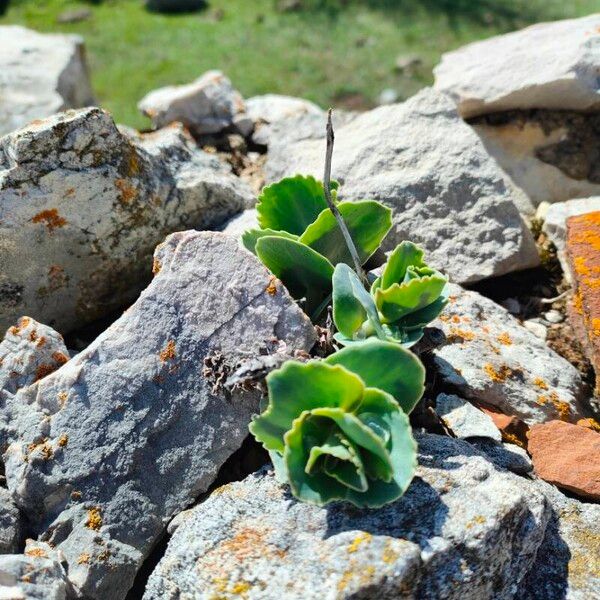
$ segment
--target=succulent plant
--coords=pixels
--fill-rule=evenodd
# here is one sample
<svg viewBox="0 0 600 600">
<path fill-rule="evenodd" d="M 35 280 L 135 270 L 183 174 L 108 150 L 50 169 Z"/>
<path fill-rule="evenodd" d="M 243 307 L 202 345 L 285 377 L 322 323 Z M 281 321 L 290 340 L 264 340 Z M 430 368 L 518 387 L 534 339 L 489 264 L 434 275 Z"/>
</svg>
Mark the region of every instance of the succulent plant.
<svg viewBox="0 0 600 600">
<path fill-rule="evenodd" d="M 335 218 L 328 207 L 322 184 L 311 176 L 297 176 L 284 179 L 263 189 L 257 205 L 258 222 L 261 228 L 247 231 L 242 237 L 242 242 L 246 248 L 257 255 L 261 260 L 283 283 L 295 299 L 303 299 L 305 312 L 316 318 L 326 305 L 331 293 L 331 282 L 335 265 L 342 263 L 351 264 L 351 256 Z M 360 259 L 363 265 L 379 247 L 383 239 L 391 227 L 391 211 L 376 201 L 336 202 L 337 182 L 332 182 L 331 187 L 336 205 L 346 224 L 356 247 Z"/>
<path fill-rule="evenodd" d="M 270 453 L 279 479 L 289 483 L 292 493 L 300 500 L 320 505 L 339 500 L 346 500 L 360 507 L 379 507 L 402 496 L 413 477 L 416 465 L 416 444 L 412 436 L 408 414 L 421 397 L 424 389 L 424 369 L 418 358 L 398 344 L 371 340 L 341 350 L 322 361 L 288 362 L 267 377 L 268 403 L 267 409 L 250 424 L 250 431 Z"/>
<path fill-rule="evenodd" d="M 447 279 L 443 274 L 428 266 L 423 259 L 423 250 L 411 242 L 404 241 L 392 252 L 379 277 L 372 282 L 369 294 L 354 271 L 344 264 L 339 264 L 334 268 L 333 283 L 333 318 L 338 331 L 334 338 L 343 345 L 359 342 L 373 336 L 383 340 L 388 340 L 410 346 L 421 338 L 425 326 L 440 314 L 447 302 L 446 289 Z"/>
</svg>

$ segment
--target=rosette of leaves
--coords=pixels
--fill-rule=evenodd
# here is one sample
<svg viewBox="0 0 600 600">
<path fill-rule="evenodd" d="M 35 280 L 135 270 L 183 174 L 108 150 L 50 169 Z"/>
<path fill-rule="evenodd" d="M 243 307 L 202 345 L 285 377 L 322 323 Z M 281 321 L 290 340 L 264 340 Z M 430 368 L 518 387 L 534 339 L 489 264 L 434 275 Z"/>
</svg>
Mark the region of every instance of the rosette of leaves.
<svg viewBox="0 0 600 600">
<path fill-rule="evenodd" d="M 256 254 L 269 270 L 282 281 L 292 296 L 298 300 L 302 299 L 305 312 L 316 319 L 328 303 L 332 287 L 332 278 L 335 266 L 340 263 L 352 264 L 352 259 L 338 224 L 330 210 L 326 201 L 322 183 L 311 176 L 296 175 L 282 180 L 263 189 L 256 208 L 260 229 L 247 230 L 242 237 L 242 243 L 247 249 Z M 363 265 L 378 248 L 391 227 L 391 210 L 376 201 L 337 202 L 337 182 L 332 182 L 331 188 L 334 201 L 347 226 L 356 247 L 360 259 Z"/>
<path fill-rule="evenodd" d="M 250 424 L 250 432 L 269 451 L 279 480 L 288 483 L 294 496 L 303 501 L 321 505 L 342 499 L 360 507 L 379 507 L 402 496 L 414 475 L 416 464 L 416 444 L 412 435 L 408 414 L 423 395 L 425 372 L 419 359 L 400 345 L 375 339 L 340 350 L 323 361 L 296 362 L 290 360 L 267 377 L 268 403 L 266 410 Z"/>
<path fill-rule="evenodd" d="M 443 274 L 428 266 L 423 259 L 423 250 L 411 242 L 404 241 L 393 251 L 383 269 L 381 276 L 373 281 L 368 293 L 354 271 L 344 264 L 337 264 L 333 278 L 333 318 L 338 331 L 334 338 L 344 346 L 373 337 L 410 346 L 422 337 L 425 326 L 438 316 L 447 303 L 446 287 L 447 279 Z"/>
</svg>

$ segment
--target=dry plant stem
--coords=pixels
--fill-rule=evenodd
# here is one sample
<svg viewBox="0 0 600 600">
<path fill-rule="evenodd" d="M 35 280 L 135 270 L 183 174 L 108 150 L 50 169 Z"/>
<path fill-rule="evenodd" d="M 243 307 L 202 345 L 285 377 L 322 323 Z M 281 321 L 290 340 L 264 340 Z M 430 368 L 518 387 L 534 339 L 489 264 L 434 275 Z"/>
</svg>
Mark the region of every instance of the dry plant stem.
<svg viewBox="0 0 600 600">
<path fill-rule="evenodd" d="M 334 142 L 334 134 L 332 122 L 332 109 L 330 108 L 328 112 L 328 117 L 326 129 L 326 138 L 327 142 L 323 182 L 325 197 L 331 211 L 339 226 L 354 263 L 355 270 L 361 280 L 366 283 L 367 279 L 363 270 L 361 264 L 357 251 L 348 229 L 337 207 L 332 200 L 330 186 L 332 157 Z"/>
</svg>

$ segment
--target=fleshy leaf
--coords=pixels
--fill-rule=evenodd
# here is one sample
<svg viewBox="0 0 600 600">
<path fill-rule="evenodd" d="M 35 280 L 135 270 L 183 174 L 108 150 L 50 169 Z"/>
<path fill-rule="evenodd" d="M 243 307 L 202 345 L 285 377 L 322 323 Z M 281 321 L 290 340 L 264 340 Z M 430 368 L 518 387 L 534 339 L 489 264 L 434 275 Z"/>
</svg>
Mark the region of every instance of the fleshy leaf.
<svg viewBox="0 0 600 600">
<path fill-rule="evenodd" d="M 409 351 L 397 344 L 390 342 L 385 342 L 374 339 L 358 344 L 350 345 L 328 357 L 324 362 L 333 365 L 340 365 L 359 376 L 364 382 L 367 387 L 380 389 L 390 394 L 407 414 L 411 412 L 424 393 L 425 370 L 419 359 Z"/>
<path fill-rule="evenodd" d="M 333 318 L 337 328 L 345 337 L 352 339 L 368 318 L 376 333 L 381 339 L 385 337 L 373 298 L 364 288 L 356 273 L 347 264 L 341 263 L 336 266 L 333 277 Z"/>
<path fill-rule="evenodd" d="M 270 229 L 251 229 L 246 231 L 242 234 L 241 241 L 245 248 L 256 255 L 256 251 L 255 247 L 258 239 L 269 236 L 282 237 L 287 239 L 298 240 L 298 236 L 289 233 L 285 231 L 278 231 Z"/>
<path fill-rule="evenodd" d="M 400 324 L 405 330 L 409 331 L 425 327 L 429 323 L 435 319 L 442 311 L 448 302 L 447 296 L 442 295 L 431 304 L 413 313 L 409 313 L 400 320 Z"/>
<path fill-rule="evenodd" d="M 356 247 L 360 260 L 364 263 L 378 248 L 391 227 L 391 210 L 376 201 L 360 201 L 356 202 L 341 202 L 338 207 Z M 328 208 L 320 213 L 314 222 L 307 227 L 300 237 L 300 241 L 306 244 L 329 259 L 335 265 L 341 262 L 352 264 L 352 259 L 339 226 L 332 212 Z"/>
<path fill-rule="evenodd" d="M 310 224 L 314 222 L 322 211 L 328 208 L 323 189 L 322 183 L 311 176 L 295 175 L 297 176 L 285 178 L 276 183 L 263 188 L 258 200 L 257 209 L 258 224 L 265 229 L 282 230 L 300 236 Z"/>
<path fill-rule="evenodd" d="M 384 323 L 393 323 L 410 313 L 421 309 L 432 303 L 439 297 L 447 282 L 447 280 L 441 273 L 416 279 L 412 279 L 402 284 L 395 283 L 388 288 L 378 287 L 375 292 L 375 302 Z"/>
<path fill-rule="evenodd" d="M 267 410 L 254 420 L 250 425 L 250 431 L 267 449 L 282 452 L 284 447 L 283 440 L 284 435 L 292 426 L 293 421 L 303 412 L 322 407 L 335 407 L 344 410 L 354 410 L 361 401 L 364 385 L 360 377 L 339 366 L 334 366 L 321 362 L 300 363 L 295 361 L 289 361 L 280 369 L 269 374 L 267 381 L 269 392 L 269 404 Z"/>
<path fill-rule="evenodd" d="M 395 283 L 402 283 L 405 278 L 406 272 L 409 266 L 415 266 L 420 267 L 425 266 L 423 259 L 424 251 L 413 243 L 408 241 L 402 241 L 394 250 L 390 255 L 381 276 L 380 287 L 384 289 L 389 287 Z"/>
<path fill-rule="evenodd" d="M 256 240 L 256 253 L 260 259 L 274 275 L 280 279 L 294 299 L 305 299 L 304 311 L 311 316 L 319 316 L 314 314 L 323 304 L 331 292 L 331 284 L 334 268 L 327 259 L 307 246 L 295 240 L 280 237 L 268 236 Z"/>
</svg>

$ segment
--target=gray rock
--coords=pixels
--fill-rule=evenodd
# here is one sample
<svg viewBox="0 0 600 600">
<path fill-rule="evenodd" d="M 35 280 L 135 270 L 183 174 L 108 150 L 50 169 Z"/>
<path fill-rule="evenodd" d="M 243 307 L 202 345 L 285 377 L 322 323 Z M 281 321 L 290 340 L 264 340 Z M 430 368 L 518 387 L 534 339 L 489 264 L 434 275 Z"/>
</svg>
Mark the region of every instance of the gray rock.
<svg viewBox="0 0 600 600">
<path fill-rule="evenodd" d="M 600 505 L 585 503 L 566 497 L 553 486 L 538 479 L 537 486 L 549 499 L 552 510 L 552 516 L 548 524 L 545 537 L 538 551 L 535 564 L 520 587 L 518 596 L 519 600 L 589 600 L 593 598 L 600 598 Z"/>
<path fill-rule="evenodd" d="M 422 435 L 418 439 L 420 450 L 417 476 L 402 499 L 378 510 L 360 510 L 341 502 L 322 508 L 294 501 L 286 487 L 278 485 L 271 473 L 263 471 L 221 488 L 200 504 L 174 533 L 166 553 L 149 579 L 144 599 L 234 597 L 237 593 L 249 599 L 360 598 L 395 599 L 399 598 L 497 600 L 513 598 L 518 584 L 528 571 L 543 537 L 549 510 L 543 495 L 531 484 L 510 473 L 496 469 L 467 442 L 434 435 Z"/>
<path fill-rule="evenodd" d="M 543 229 L 558 250 L 558 257 L 565 275 L 568 279 L 572 279 L 568 263 L 565 252 L 567 228 L 567 221 L 570 217 L 600 211 L 600 196 L 592 196 L 594 197 L 574 199 L 564 202 L 551 205 L 547 212 L 543 225 Z"/>
<path fill-rule="evenodd" d="M 497 467 L 511 471 L 520 475 L 526 475 L 532 472 L 533 468 L 532 462 L 526 450 L 514 444 L 506 443 L 499 443 L 488 438 L 472 438 L 468 441 L 481 452 Z"/>
<path fill-rule="evenodd" d="M 436 89 L 449 93 L 455 100 L 462 116 L 467 117 L 487 113 L 518 109 L 590 110 L 600 106 L 600 88 L 597 69 L 600 62 L 600 47 L 597 30 L 600 25 L 600 15 L 594 14 L 583 18 L 537 24 L 516 32 L 473 43 L 443 56 L 440 64 L 434 69 Z"/>
<path fill-rule="evenodd" d="M 439 394 L 436 399 L 436 412 L 444 423 L 452 432 L 457 438 L 465 439 L 475 437 L 484 437 L 500 442 L 502 438 L 500 432 L 489 416 L 478 409 L 469 402 L 453 394 Z"/>
<path fill-rule="evenodd" d="M 61 335 L 51 328 L 28 317 L 22 317 L 18 323 L 8 329 L 4 338 L 0 345 L 0 399 L 6 394 L 14 394 L 19 389 L 27 386 L 55 371 L 69 359 L 69 354 Z"/>
<path fill-rule="evenodd" d="M 8 600 L 67 600 L 75 597 L 73 588 L 68 581 L 63 563 L 62 554 L 47 544 L 29 540 L 23 554 L 0 555 L 0 598 Z"/>
<path fill-rule="evenodd" d="M 240 238 L 244 232 L 250 229 L 257 228 L 259 227 L 257 219 L 257 214 L 256 209 L 248 209 L 229 220 L 225 225 L 221 231 L 225 234 L 236 238 Z"/>
<path fill-rule="evenodd" d="M 95 104 L 88 75 L 83 38 L 73 35 L 44 34 L 18 26 L 0 26 L 0 119 L 0 136 L 22 127 L 34 119 L 41 119 L 65 109 L 87 106 Z"/>
<path fill-rule="evenodd" d="M 568 362 L 546 346 L 544 342 L 526 329 L 503 308 L 478 293 L 464 290 L 454 284 L 450 286 L 450 302 L 440 317 L 431 325 L 441 328 L 446 336 L 446 343 L 434 351 L 434 361 L 443 382 L 466 398 L 494 406 L 506 414 L 516 416 L 530 424 L 556 419 L 563 419 L 574 422 L 586 416 L 588 408 L 585 403 L 586 388 L 577 370 Z"/>
<path fill-rule="evenodd" d="M 259 390 L 224 392 L 221 377 L 241 359 L 282 339 L 290 349 L 308 350 L 316 340 L 313 326 L 280 284 L 274 294 L 268 289 L 272 276 L 256 258 L 222 233 L 189 231 L 173 234 L 156 249 L 155 261 L 157 276 L 132 307 L 83 351 L 50 376 L 18 392 L 9 417 L 11 443 L 4 455 L 8 488 L 36 534 L 62 551 L 67 559 L 69 578 L 81 596 L 100 600 L 124 598 L 139 567 L 171 518 L 209 487 L 222 463 L 242 444 L 252 412 L 258 411 Z"/>
<path fill-rule="evenodd" d="M 394 225 L 385 242 L 385 248 L 390 249 L 405 238 L 425 246 L 429 261 L 446 272 L 457 282 L 471 282 L 537 265 L 539 260 L 532 236 L 524 224 L 513 202 L 516 192 L 510 189 L 502 171 L 488 155 L 472 129 L 461 120 L 449 98 L 428 88 L 403 104 L 381 107 L 363 114 L 337 130 L 331 177 L 342 182 L 340 198 L 354 200 L 369 198 L 380 200 L 394 210 Z M 270 146 L 266 169 L 269 181 L 300 172 L 322 178 L 325 146 L 322 139 L 291 140 L 285 137 Z"/>
<path fill-rule="evenodd" d="M 6 554 L 17 553 L 21 548 L 21 543 L 23 538 L 24 530 L 21 515 L 10 494 L 5 488 L 0 487 L 0 554 Z"/>
<path fill-rule="evenodd" d="M 151 258 L 154 248 L 170 232 L 192 227 L 203 229 L 217 226 L 252 202 L 251 191 L 215 157 L 195 149 L 180 127 L 171 127 L 155 133 L 131 138 L 119 132 L 109 115 L 99 109 L 92 108 L 59 114 L 0 139 L 0 329 L 6 329 L 24 314 L 50 325 L 63 333 L 106 315 L 131 303 L 151 278 Z"/>
<path fill-rule="evenodd" d="M 153 91 L 148 94 L 139 102 L 138 107 L 140 111 L 151 119 L 155 128 L 163 127 L 173 122 L 181 122 L 197 135 L 217 133 L 232 126 L 234 118 L 246 113 L 244 100 L 239 92 L 233 88 L 231 81 L 221 72 L 216 70 L 207 72 L 190 84 L 164 87 Z"/>
</svg>

